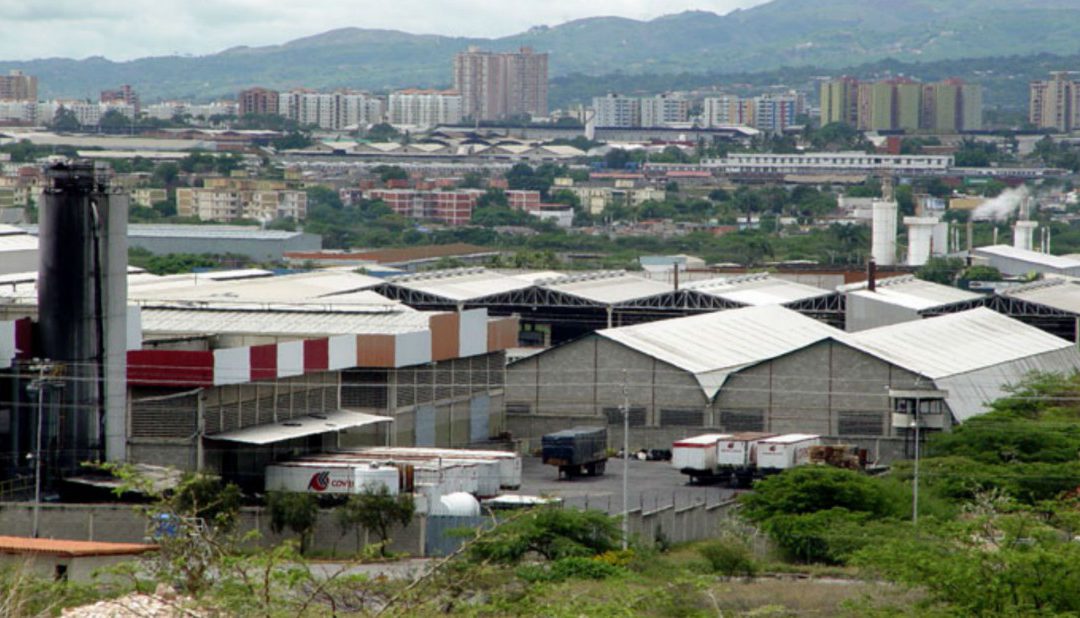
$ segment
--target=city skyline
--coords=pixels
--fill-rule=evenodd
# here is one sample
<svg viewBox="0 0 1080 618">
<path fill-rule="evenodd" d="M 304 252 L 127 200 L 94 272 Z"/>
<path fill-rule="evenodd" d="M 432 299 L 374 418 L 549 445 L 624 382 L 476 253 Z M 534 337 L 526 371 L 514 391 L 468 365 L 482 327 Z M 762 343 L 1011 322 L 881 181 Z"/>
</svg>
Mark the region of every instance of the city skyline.
<svg viewBox="0 0 1080 618">
<path fill-rule="evenodd" d="M 89 6 L 69 0 L 58 0 L 45 11 L 40 3 L 25 0 L 0 0 L 0 11 L 9 27 L 0 44 L 0 60 L 18 61 L 54 57 L 82 58 L 100 56 L 119 61 L 151 56 L 213 54 L 233 47 L 274 45 L 344 27 L 398 30 L 410 33 L 470 37 L 498 37 L 512 35 L 540 25 L 552 26 L 587 17 L 613 16 L 644 20 L 688 10 L 703 10 L 724 14 L 736 9 L 764 4 L 766 0 L 637 0 L 629 1 L 603 0 L 586 5 L 568 0 L 516 2 L 511 8 L 483 0 L 456 0 L 450 3 L 427 0 L 406 0 L 374 9 L 369 1 L 332 2 L 324 0 L 285 6 L 248 0 L 224 0 L 215 3 L 168 0 L 133 9 L 131 3 L 107 0 Z M 64 37 L 55 37 L 57 31 L 66 32 Z"/>
</svg>

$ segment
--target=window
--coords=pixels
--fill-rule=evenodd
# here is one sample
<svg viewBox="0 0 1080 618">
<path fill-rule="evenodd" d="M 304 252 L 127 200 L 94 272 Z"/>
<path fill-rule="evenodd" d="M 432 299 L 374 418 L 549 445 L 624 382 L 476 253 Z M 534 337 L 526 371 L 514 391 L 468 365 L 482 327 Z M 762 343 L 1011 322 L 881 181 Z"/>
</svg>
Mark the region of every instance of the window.
<svg viewBox="0 0 1080 618">
<path fill-rule="evenodd" d="M 644 407 L 631 407 L 629 410 L 629 422 L 630 426 L 645 426 L 646 410 Z M 623 417 L 621 409 L 616 407 L 608 407 L 603 409 L 603 413 L 607 419 L 608 424 L 617 425 L 623 424 Z"/>
<path fill-rule="evenodd" d="M 837 434 L 843 436 L 879 436 L 884 434 L 884 418 L 883 414 L 876 412 L 842 411 L 838 413 Z"/>
<path fill-rule="evenodd" d="M 660 426 L 704 426 L 704 412 L 699 409 L 662 409 L 660 412 Z"/>
<path fill-rule="evenodd" d="M 746 431 L 765 431 L 764 410 L 720 410 L 720 424 L 725 430 L 741 432 Z"/>
<path fill-rule="evenodd" d="M 531 413 L 531 403 L 513 402 L 506 404 L 506 413 L 509 415 L 527 415 Z"/>
</svg>

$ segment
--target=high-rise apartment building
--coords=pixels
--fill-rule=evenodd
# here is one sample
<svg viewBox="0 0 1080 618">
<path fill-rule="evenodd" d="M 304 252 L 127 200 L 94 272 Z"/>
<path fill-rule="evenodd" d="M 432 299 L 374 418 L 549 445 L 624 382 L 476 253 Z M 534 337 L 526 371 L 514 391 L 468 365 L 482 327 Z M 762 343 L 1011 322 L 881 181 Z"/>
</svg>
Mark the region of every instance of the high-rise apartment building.
<svg viewBox="0 0 1080 618">
<path fill-rule="evenodd" d="M 100 94 L 100 102 L 104 104 L 121 104 L 130 106 L 134 109 L 137 116 L 141 110 L 139 98 L 136 92 L 131 85 L 125 84 L 119 88 L 114 90 L 103 90 Z"/>
<path fill-rule="evenodd" d="M 656 127 L 669 126 L 687 122 L 689 115 L 689 102 L 685 99 L 665 94 L 640 99 L 641 115 L 641 126 L 648 127 Z"/>
<path fill-rule="evenodd" d="M 1080 126 L 1080 81 L 1074 80 L 1072 72 L 1059 71 L 1052 72 L 1049 80 L 1030 82 L 1029 120 L 1032 125 L 1041 129 L 1053 129 L 1067 133 Z"/>
<path fill-rule="evenodd" d="M 703 100 L 702 115 L 703 126 L 713 127 L 739 125 L 751 127 L 767 133 L 778 133 L 795 124 L 797 115 L 805 112 L 805 99 L 802 94 L 792 91 L 785 93 L 770 93 L 745 99 L 730 95 L 724 95 L 717 97 L 708 97 Z"/>
<path fill-rule="evenodd" d="M 685 99 L 664 94 L 651 97 L 627 97 L 616 94 L 610 94 L 604 97 L 593 98 L 593 108 L 595 112 L 595 125 L 601 127 L 657 127 L 668 126 L 687 122 L 689 117 L 689 102 Z"/>
<path fill-rule="evenodd" d="M 982 92 L 980 86 L 954 79 L 925 84 L 906 79 L 895 79 L 875 82 L 861 83 L 851 78 L 846 77 L 821 83 L 821 120 L 823 125 L 838 122 L 848 124 L 861 130 L 878 131 L 915 131 L 952 132 L 982 130 Z"/>
<path fill-rule="evenodd" d="M 296 90 L 280 94 L 278 112 L 284 117 L 306 126 L 314 126 L 329 130 L 343 130 L 381 122 L 384 114 L 383 102 L 376 97 L 362 93 L 348 92 L 322 93 L 305 90 Z"/>
<path fill-rule="evenodd" d="M 16 70 L 11 70 L 8 75 L 0 75 L 0 100 L 19 101 L 31 101 L 36 102 L 38 99 L 38 82 L 37 77 L 24 74 L 23 72 Z"/>
<path fill-rule="evenodd" d="M 418 90 L 411 89 L 390 93 L 388 103 L 388 111 L 389 123 L 397 125 L 410 125 L 424 127 L 431 127 L 443 124 L 459 124 L 463 117 L 462 96 L 455 91 Z"/>
<path fill-rule="evenodd" d="M 548 112 L 548 54 L 535 52 L 526 46 L 516 53 L 502 53 L 483 51 L 471 46 L 467 51 L 459 53 L 454 58 L 454 89 L 461 94 L 464 115 L 474 120 L 499 120 L 522 115 L 537 116 L 546 116 Z"/>
<path fill-rule="evenodd" d="M 242 117 L 248 115 L 277 115 L 279 112 L 280 94 L 276 91 L 258 87 L 241 91 L 238 96 L 238 116 Z"/>
</svg>

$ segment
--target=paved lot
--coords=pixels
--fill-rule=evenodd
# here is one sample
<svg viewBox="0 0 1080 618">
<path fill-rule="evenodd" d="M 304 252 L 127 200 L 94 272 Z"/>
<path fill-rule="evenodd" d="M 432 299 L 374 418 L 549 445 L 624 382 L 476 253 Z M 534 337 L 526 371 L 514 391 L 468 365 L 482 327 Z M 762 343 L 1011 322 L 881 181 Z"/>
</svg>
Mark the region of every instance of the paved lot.
<svg viewBox="0 0 1080 618">
<path fill-rule="evenodd" d="M 560 497 L 569 506 L 598 509 L 614 514 L 622 511 L 622 461 L 614 458 L 608 461 L 605 474 L 598 477 L 578 477 L 571 480 L 559 479 L 556 467 L 543 465 L 538 457 L 523 457 L 522 488 L 512 493 Z M 733 496 L 735 492 L 723 485 L 703 486 L 689 485 L 686 477 L 673 468 L 670 462 L 631 460 L 629 468 L 629 504 L 631 509 L 640 507 L 647 510 L 672 504 L 679 507 L 703 502 L 714 504 Z"/>
</svg>

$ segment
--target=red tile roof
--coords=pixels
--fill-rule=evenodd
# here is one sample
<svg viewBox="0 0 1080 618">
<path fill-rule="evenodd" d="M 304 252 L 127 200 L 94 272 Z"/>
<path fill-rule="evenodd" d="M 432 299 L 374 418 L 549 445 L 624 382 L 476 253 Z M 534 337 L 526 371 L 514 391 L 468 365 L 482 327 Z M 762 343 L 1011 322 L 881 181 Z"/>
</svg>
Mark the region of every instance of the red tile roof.
<svg viewBox="0 0 1080 618">
<path fill-rule="evenodd" d="M 148 544 L 120 543 L 50 539 L 8 536 L 0 536 L 0 553 L 25 555 L 42 554 L 66 557 L 103 556 L 116 555 L 135 555 L 157 550 L 159 546 Z"/>
</svg>

